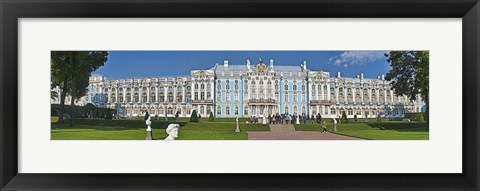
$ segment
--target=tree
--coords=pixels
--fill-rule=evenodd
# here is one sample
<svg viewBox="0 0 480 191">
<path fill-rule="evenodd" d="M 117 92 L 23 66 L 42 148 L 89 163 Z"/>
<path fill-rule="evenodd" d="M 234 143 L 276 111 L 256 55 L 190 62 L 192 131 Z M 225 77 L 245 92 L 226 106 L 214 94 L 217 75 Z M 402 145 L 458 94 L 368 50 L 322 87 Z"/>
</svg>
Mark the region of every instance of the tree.
<svg viewBox="0 0 480 191">
<path fill-rule="evenodd" d="M 63 119 L 65 100 L 67 94 L 71 96 L 71 106 L 70 116 L 73 116 L 73 108 L 75 100 L 85 95 L 89 82 L 89 78 L 92 72 L 104 65 L 104 64 L 108 59 L 108 52 L 104 51 L 51 51 L 51 84 L 53 87 L 58 86 L 60 87 L 60 104 L 59 123 L 64 123 Z M 73 126 L 73 117 L 70 121 L 70 126 Z"/>
<path fill-rule="evenodd" d="M 411 101 L 416 101 L 419 94 L 426 105 L 426 121 L 428 122 L 429 91 L 429 51 L 392 51 L 384 55 L 388 58 L 386 61 L 390 63 L 391 69 L 386 76 L 386 80 L 391 80 L 391 84 L 392 88 L 396 94 L 404 95 L 408 96 Z M 428 130 L 428 124 L 427 127 Z"/>
<path fill-rule="evenodd" d="M 209 118 L 209 122 L 214 122 L 214 119 L 213 112 L 210 112 Z"/>
<path fill-rule="evenodd" d="M 196 110 L 193 110 L 193 111 L 190 118 L 190 122 L 198 122 L 198 118 Z"/>
</svg>

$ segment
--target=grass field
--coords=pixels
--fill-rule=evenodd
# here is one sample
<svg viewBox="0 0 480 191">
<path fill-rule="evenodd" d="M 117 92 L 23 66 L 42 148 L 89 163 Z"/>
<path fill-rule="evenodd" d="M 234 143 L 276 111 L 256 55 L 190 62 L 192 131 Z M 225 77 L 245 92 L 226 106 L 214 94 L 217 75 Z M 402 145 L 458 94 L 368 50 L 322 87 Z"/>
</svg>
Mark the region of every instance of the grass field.
<svg viewBox="0 0 480 191">
<path fill-rule="evenodd" d="M 429 133 L 426 128 L 426 123 L 406 122 L 381 122 L 379 123 L 364 123 L 354 124 L 350 123 L 346 124 L 337 124 L 337 134 L 360 138 L 364 139 L 377 140 L 429 140 Z M 298 125 L 294 125 L 297 131 L 321 131 L 322 127 L 318 124 L 302 124 Z M 331 130 L 333 129 L 333 125 L 328 123 L 328 129 Z"/>
<path fill-rule="evenodd" d="M 85 119 L 76 119 L 73 127 L 68 126 L 69 123 L 61 124 L 57 124 L 58 117 L 51 117 L 52 126 L 51 135 L 51 140 L 144 140 L 146 135 L 144 121 L 131 119 L 107 120 Z M 395 122 L 364 123 L 352 124 L 338 124 L 336 133 L 343 135 L 365 139 L 380 140 L 429 140 L 429 134 L 426 128 L 426 123 L 408 122 Z M 241 133 L 235 133 L 235 124 L 234 119 L 224 119 L 213 122 L 203 122 L 198 123 L 180 122 L 179 140 L 244 140 L 248 139 L 247 131 L 269 131 L 268 125 L 260 124 L 250 124 L 240 123 Z M 164 139 L 166 136 L 165 129 L 171 121 L 154 120 L 152 122 L 153 134 L 155 139 Z M 303 124 L 299 125 L 295 125 L 296 131 L 321 131 L 321 126 L 317 124 Z M 334 127 L 329 122 L 328 127 L 330 130 Z"/>
<path fill-rule="evenodd" d="M 73 127 L 69 127 L 68 123 L 62 124 L 56 124 L 57 118 L 51 117 L 52 124 L 51 139 L 54 140 L 144 140 L 146 134 L 143 120 L 106 120 L 84 119 L 75 119 L 75 123 Z M 258 124 L 240 124 L 241 133 L 235 133 L 235 122 L 201 122 L 199 123 L 181 123 L 178 140 L 246 140 L 248 139 L 246 131 L 268 131 L 269 129 L 268 125 Z M 169 124 L 162 121 L 152 121 L 153 135 L 155 139 L 162 139 L 166 138 L 165 127 Z"/>
</svg>

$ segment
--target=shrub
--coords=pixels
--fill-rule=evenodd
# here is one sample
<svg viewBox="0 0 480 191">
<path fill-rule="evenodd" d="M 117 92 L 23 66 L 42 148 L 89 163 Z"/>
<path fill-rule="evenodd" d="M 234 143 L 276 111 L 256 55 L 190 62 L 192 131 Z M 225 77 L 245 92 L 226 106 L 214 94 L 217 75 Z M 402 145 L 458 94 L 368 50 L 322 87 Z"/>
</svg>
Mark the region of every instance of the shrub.
<svg viewBox="0 0 480 191">
<path fill-rule="evenodd" d="M 111 120 L 112 118 L 112 112 L 109 110 L 106 111 L 106 115 L 105 119 L 107 119 Z"/>
<path fill-rule="evenodd" d="M 348 123 L 348 119 L 346 114 L 344 110 L 342 113 L 342 122 L 347 123 Z"/>
<path fill-rule="evenodd" d="M 190 122 L 199 122 L 198 117 L 196 110 L 193 110 L 193 111 L 190 118 Z"/>
<path fill-rule="evenodd" d="M 214 122 L 214 119 L 213 112 L 210 112 L 209 118 L 209 122 Z"/>
<path fill-rule="evenodd" d="M 412 121 L 416 121 L 423 122 L 425 118 L 425 113 L 423 112 L 417 112 L 415 113 L 406 113 L 405 112 L 404 117 L 411 120 Z"/>
</svg>

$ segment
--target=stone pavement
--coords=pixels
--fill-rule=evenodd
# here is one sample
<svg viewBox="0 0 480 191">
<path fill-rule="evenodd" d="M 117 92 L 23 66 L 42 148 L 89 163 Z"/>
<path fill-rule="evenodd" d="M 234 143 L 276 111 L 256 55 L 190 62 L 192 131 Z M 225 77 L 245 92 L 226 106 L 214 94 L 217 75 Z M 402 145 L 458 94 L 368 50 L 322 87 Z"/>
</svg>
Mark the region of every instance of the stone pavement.
<svg viewBox="0 0 480 191">
<path fill-rule="evenodd" d="M 247 132 L 249 140 L 362 140 L 362 139 L 351 137 L 335 134 L 329 132 L 323 133 L 316 131 L 295 131 L 294 126 L 292 125 L 270 125 L 270 131 L 264 132 L 252 132 L 254 131 Z"/>
</svg>

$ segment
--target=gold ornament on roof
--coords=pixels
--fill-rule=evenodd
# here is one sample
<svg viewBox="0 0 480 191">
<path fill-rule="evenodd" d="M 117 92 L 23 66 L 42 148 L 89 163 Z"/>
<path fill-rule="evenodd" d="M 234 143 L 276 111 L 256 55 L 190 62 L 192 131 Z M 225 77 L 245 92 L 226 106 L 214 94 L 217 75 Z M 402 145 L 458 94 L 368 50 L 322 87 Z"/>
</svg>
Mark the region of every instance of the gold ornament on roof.
<svg viewBox="0 0 480 191">
<path fill-rule="evenodd" d="M 267 67 L 263 62 L 262 58 L 260 56 L 259 63 L 255 68 L 255 72 L 258 73 L 264 74 L 267 73 Z"/>
</svg>

